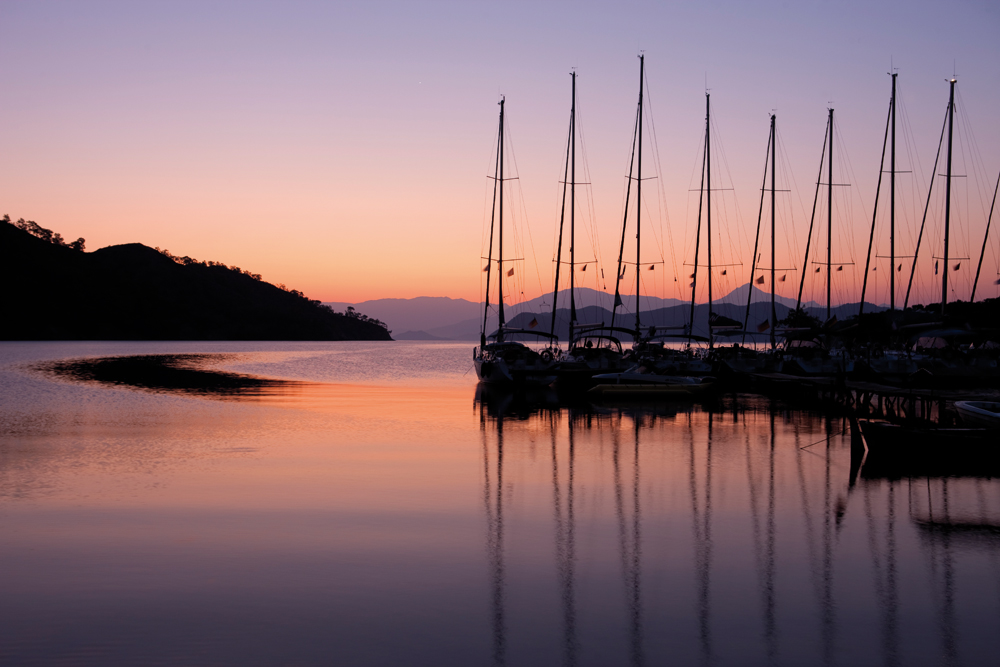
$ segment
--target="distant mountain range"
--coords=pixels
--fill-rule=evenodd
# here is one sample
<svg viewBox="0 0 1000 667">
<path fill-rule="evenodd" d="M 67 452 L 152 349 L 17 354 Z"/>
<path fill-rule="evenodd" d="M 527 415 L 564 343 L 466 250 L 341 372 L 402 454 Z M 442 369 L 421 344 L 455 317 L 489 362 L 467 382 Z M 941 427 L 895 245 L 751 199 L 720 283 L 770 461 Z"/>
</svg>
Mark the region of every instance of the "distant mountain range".
<svg viewBox="0 0 1000 667">
<path fill-rule="evenodd" d="M 359 312 L 387 323 L 397 340 L 478 340 L 482 326 L 483 304 L 461 299 L 442 297 L 419 297 L 412 299 L 379 299 L 358 303 L 330 302 L 326 304 L 340 312 L 351 306 Z M 770 294 L 747 283 L 715 301 L 715 312 L 743 323 L 748 293 L 752 289 L 752 304 L 748 327 L 752 330 L 770 316 Z M 641 301 L 640 323 L 645 327 L 651 324 L 661 327 L 682 327 L 690 316 L 690 302 L 642 296 Z M 509 327 L 526 328 L 533 319 L 537 322 L 535 329 L 548 331 L 551 325 L 553 297 L 551 293 L 519 304 L 504 307 Z M 578 288 L 576 292 L 577 322 L 583 324 L 610 323 L 614 295 L 589 288 Z M 556 318 L 556 333 L 564 339 L 568 334 L 569 310 L 569 289 L 559 291 Z M 616 326 L 634 328 L 635 294 L 622 296 L 623 306 L 619 307 Z M 695 334 L 707 335 L 708 304 L 698 304 L 695 310 Z M 784 318 L 789 310 L 795 306 L 795 300 L 776 295 L 776 312 L 778 319 Z M 830 311 L 840 320 L 858 313 L 858 304 L 843 304 Z M 822 320 L 826 317 L 825 306 L 811 301 L 803 305 L 808 312 Z M 496 326 L 496 307 L 494 303 L 488 324 L 491 332 Z M 866 304 L 866 312 L 884 310 L 882 306 Z"/>
</svg>

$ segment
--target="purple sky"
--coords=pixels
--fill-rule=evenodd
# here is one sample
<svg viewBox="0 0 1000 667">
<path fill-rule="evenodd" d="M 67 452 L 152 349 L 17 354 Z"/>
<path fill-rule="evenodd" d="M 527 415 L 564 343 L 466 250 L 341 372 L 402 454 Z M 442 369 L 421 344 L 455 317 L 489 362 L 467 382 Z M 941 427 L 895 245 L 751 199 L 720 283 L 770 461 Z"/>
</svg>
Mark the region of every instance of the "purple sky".
<svg viewBox="0 0 1000 667">
<path fill-rule="evenodd" d="M 508 291 L 536 297 L 549 283 L 568 114 L 570 68 L 580 73 L 578 105 L 591 187 L 578 193 L 579 224 L 598 238 L 582 235 L 576 248 L 614 272 L 638 80 L 638 51 L 646 52 L 650 120 L 655 127 L 659 167 L 648 198 L 649 262 L 663 262 L 643 290 L 674 297 L 692 259 L 696 205 L 706 83 L 712 94 L 718 150 L 716 196 L 717 263 L 743 263 L 712 283 L 720 294 L 747 280 L 770 112 L 777 112 L 779 131 L 779 187 L 794 191 L 783 196 L 778 264 L 800 268 L 828 105 L 835 107 L 839 134 L 834 175 L 853 184 L 837 194 L 835 259 L 863 261 L 888 98 L 890 62 L 897 67 L 907 126 L 897 169 L 919 171 L 903 145 L 912 144 L 927 182 L 947 99 L 947 77 L 958 72 L 961 128 L 956 140 L 956 182 L 953 255 L 977 257 L 989 201 L 1000 165 L 1000 4 L 985 2 L 471 3 L 13 2 L 0 3 L 0 87 L 6 95 L 0 122 L 0 213 L 29 218 L 94 247 L 134 241 L 241 266 L 327 301 L 441 295 L 479 299 L 483 225 L 499 94 L 506 94 L 522 212 L 515 221 L 526 261 Z M 926 191 L 913 175 L 900 175 L 900 254 L 910 254 Z M 940 254 L 940 204 L 934 199 L 916 301 L 935 299 L 930 254 Z M 848 266 L 835 283 L 836 300 L 856 300 L 862 269 Z M 998 242 L 988 250 L 980 296 L 996 296 Z M 973 268 L 964 264 L 954 279 L 954 297 L 967 298 Z M 875 281 L 875 300 L 887 301 L 886 286 Z M 799 274 L 791 272 L 781 291 L 790 294 Z M 889 252 L 880 221 L 877 252 Z M 809 281 L 811 299 L 826 289 Z"/>
</svg>

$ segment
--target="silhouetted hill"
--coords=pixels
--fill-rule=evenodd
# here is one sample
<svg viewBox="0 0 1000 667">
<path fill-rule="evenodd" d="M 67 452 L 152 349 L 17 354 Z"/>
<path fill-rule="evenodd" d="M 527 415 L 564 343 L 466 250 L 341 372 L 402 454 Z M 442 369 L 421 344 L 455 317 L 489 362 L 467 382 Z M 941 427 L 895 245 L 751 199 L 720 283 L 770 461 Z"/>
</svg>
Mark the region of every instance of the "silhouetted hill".
<svg viewBox="0 0 1000 667">
<path fill-rule="evenodd" d="M 216 264 L 174 259 L 142 244 L 113 245 L 90 253 L 43 240 L 6 222 L 0 222 L 0 278 L 3 286 L 0 301 L 0 339 L 11 340 L 391 340 L 387 328 L 362 316 L 338 314 L 294 291 L 286 291 L 243 271 Z"/>
</svg>

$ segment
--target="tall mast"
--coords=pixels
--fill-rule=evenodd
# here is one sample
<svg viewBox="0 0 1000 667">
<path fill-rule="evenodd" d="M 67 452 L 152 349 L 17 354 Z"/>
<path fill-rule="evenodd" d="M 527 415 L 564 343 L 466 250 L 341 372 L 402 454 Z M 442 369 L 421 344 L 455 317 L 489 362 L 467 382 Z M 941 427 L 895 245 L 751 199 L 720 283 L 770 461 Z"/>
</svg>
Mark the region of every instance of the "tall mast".
<svg viewBox="0 0 1000 667">
<path fill-rule="evenodd" d="M 708 328 L 709 348 L 713 347 L 712 312 L 713 305 L 712 292 L 712 265 L 711 240 L 712 236 L 711 221 L 711 172 L 710 149 L 710 94 L 706 91 L 706 131 L 705 144 L 706 184 L 707 256 L 707 276 L 709 316 Z"/>
<path fill-rule="evenodd" d="M 776 251 L 775 253 L 776 239 L 775 225 L 776 219 L 776 167 L 775 163 L 776 151 L 776 114 L 772 114 L 771 119 L 771 242 L 771 314 L 770 339 L 772 350 L 776 347 L 776 340 L 775 329 L 777 325 L 776 317 L 775 272 Z"/>
<path fill-rule="evenodd" d="M 499 233 L 498 256 L 499 260 L 498 293 L 498 321 L 497 342 L 503 342 L 503 328 L 505 324 L 503 293 L 503 283 L 505 276 L 503 261 L 503 211 L 504 155 L 504 108 L 505 100 L 503 96 L 500 101 L 499 142 L 499 220 L 498 225 Z"/>
<path fill-rule="evenodd" d="M 560 215 L 555 272 L 555 281 L 553 293 L 552 315 L 550 327 L 550 335 L 555 335 L 560 273 L 562 262 L 563 236 L 566 206 L 566 200 L 569 177 L 570 154 L 573 131 L 572 107 L 567 141 L 566 160 L 564 168 L 562 200 Z"/>
<path fill-rule="evenodd" d="M 640 256 L 641 228 L 641 205 L 642 161 L 643 99 L 644 67 L 644 55 L 640 53 L 640 81 L 638 119 L 638 150 L 637 173 L 636 222 L 637 227 L 636 238 L 636 293 L 635 320 L 636 342 L 639 338 L 640 326 L 640 303 L 639 299 L 641 276 Z"/>
<path fill-rule="evenodd" d="M 491 208 L 491 215 L 490 232 L 486 270 L 486 284 L 485 299 L 483 313 L 483 322 L 481 332 L 481 347 L 486 347 L 486 329 L 489 310 L 489 294 L 492 270 L 496 207 L 498 177 L 500 176 L 499 165 L 500 155 L 502 143 L 502 136 L 498 131 L 498 150 L 496 156 L 496 160 L 494 179 L 493 200 Z"/>
<path fill-rule="evenodd" d="M 942 288 L 941 315 L 944 316 L 947 301 L 948 267 L 950 231 L 950 211 L 953 145 L 954 90 L 957 80 L 953 77 L 950 81 L 950 94 L 948 116 L 948 139 L 945 208 L 945 223 Z"/>
<path fill-rule="evenodd" d="M 570 305 L 569 340 L 571 345 L 574 335 L 574 330 L 577 320 L 577 316 L 575 300 L 575 133 L 575 107 L 576 73 L 574 70 L 571 74 L 572 80 L 571 124 L 571 170 L 570 193 Z"/>
<path fill-rule="evenodd" d="M 833 181 L 832 169 L 833 167 L 833 118 L 834 108 L 829 108 L 829 133 L 828 142 L 829 146 L 828 157 L 828 231 L 827 264 L 827 301 L 826 318 L 828 322 L 831 315 L 831 291 L 832 269 L 832 203 Z"/>
<path fill-rule="evenodd" d="M 897 73 L 891 73 L 892 81 L 891 112 L 891 143 L 890 166 L 890 257 L 891 261 L 890 270 L 890 311 L 895 311 L 895 277 L 896 273 L 895 256 L 895 187 L 896 165 L 896 83 Z"/>
</svg>

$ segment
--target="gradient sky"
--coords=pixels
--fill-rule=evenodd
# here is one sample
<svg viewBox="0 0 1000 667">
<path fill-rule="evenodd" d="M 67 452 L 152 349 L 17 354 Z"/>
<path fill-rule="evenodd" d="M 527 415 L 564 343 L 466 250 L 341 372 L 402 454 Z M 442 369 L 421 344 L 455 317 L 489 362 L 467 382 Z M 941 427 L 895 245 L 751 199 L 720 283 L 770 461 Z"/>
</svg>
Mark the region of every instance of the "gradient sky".
<svg viewBox="0 0 1000 667">
<path fill-rule="evenodd" d="M 704 113 L 705 85 L 711 90 L 718 147 L 714 187 L 734 188 L 716 193 L 716 263 L 742 263 L 714 282 L 718 294 L 747 281 L 770 112 L 778 114 L 781 196 L 777 265 L 800 268 L 828 105 L 835 107 L 839 134 L 834 175 L 853 184 L 837 192 L 834 260 L 863 262 L 888 101 L 890 65 L 898 67 L 901 105 L 926 184 L 946 107 L 949 75 L 958 72 L 962 133 L 956 152 L 956 218 L 951 256 L 965 257 L 952 297 L 967 298 L 1000 160 L 1000 6 L 993 2 L 476 3 L 472 2 L 255 3 L 247 2 L 5 2 L 0 5 L 0 85 L 5 97 L 0 119 L 0 211 L 87 241 L 88 249 L 132 241 L 244 267 L 322 300 L 353 301 L 384 297 L 446 296 L 481 299 L 482 241 L 500 93 L 506 95 L 517 176 L 518 227 L 525 260 L 509 289 L 530 298 L 549 288 L 567 127 L 571 67 L 578 71 L 578 106 L 591 187 L 579 190 L 580 226 L 597 234 L 598 247 L 581 234 L 577 253 L 611 268 L 617 251 L 638 81 L 637 53 L 646 52 L 650 120 L 656 131 L 659 168 L 648 188 L 649 235 L 642 259 L 660 263 L 643 289 L 660 296 L 682 296 L 692 255 Z M 927 186 L 900 175 L 900 254 L 911 254 Z M 933 199 L 914 302 L 936 301 L 931 254 L 940 254 L 941 202 Z M 847 265 L 834 282 L 835 300 L 857 300 L 862 270 Z M 998 241 L 987 253 L 979 295 L 996 296 Z M 874 300 L 887 301 L 888 260 L 879 260 Z M 794 296 L 799 274 L 791 270 L 778 291 Z M 900 139 L 899 170 L 918 171 Z M 806 297 L 818 299 L 824 287 L 810 276 Z M 889 253 L 881 220 L 876 251 Z M 593 268 L 579 278 L 595 287 Z M 647 172 L 656 163 L 647 144 Z"/>
</svg>

